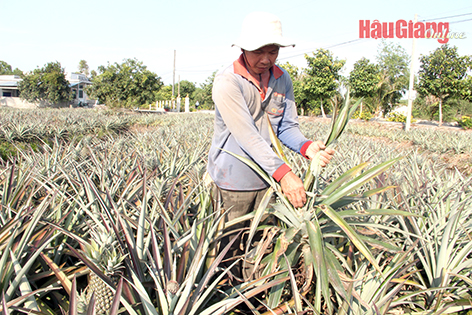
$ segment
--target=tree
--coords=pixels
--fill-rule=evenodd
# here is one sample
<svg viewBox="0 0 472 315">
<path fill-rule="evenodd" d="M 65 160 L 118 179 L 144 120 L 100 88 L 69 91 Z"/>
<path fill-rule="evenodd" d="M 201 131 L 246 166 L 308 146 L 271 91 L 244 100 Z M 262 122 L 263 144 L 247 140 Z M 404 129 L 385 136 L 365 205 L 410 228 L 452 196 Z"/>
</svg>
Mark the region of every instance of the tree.
<svg viewBox="0 0 472 315">
<path fill-rule="evenodd" d="M 101 65 L 98 69 L 98 74 L 92 77 L 92 86 L 88 90 L 89 95 L 112 107 L 127 107 L 125 108 L 139 107 L 140 105 L 152 103 L 156 101 L 156 93 L 160 90 L 163 85 L 161 78 L 154 73 L 148 70 L 146 66 L 141 62 L 136 59 L 125 59 L 122 64 L 116 63 L 112 64 L 108 63 L 106 67 Z"/>
<path fill-rule="evenodd" d="M 82 74 L 83 74 L 88 77 L 89 75 L 89 67 L 87 63 L 88 62 L 84 60 L 80 60 L 78 67 L 78 72 Z"/>
<path fill-rule="evenodd" d="M 161 89 L 157 92 L 156 93 L 156 100 L 159 101 L 167 101 L 172 99 L 172 85 L 168 85 L 161 87 Z"/>
<path fill-rule="evenodd" d="M 195 83 L 185 80 L 181 80 L 179 84 L 180 88 L 180 96 L 183 98 L 185 98 L 188 94 L 190 98 L 191 97 L 195 91 L 196 89 Z"/>
<path fill-rule="evenodd" d="M 456 46 L 451 47 L 446 44 L 436 49 L 435 51 L 428 55 L 420 57 L 419 81 L 417 87 L 418 92 L 423 96 L 432 95 L 438 98 L 439 124 L 442 125 L 442 103 L 449 97 L 459 96 L 465 89 L 467 72 L 471 67 L 471 56 L 459 56 L 457 50 Z"/>
<path fill-rule="evenodd" d="M 407 90 L 409 82 L 409 70 L 410 58 L 407 52 L 401 45 L 384 41 L 382 41 L 379 45 L 377 57 L 376 57 L 380 71 L 380 75 L 376 95 L 375 97 L 377 101 L 376 111 L 382 110 L 384 114 L 392 110 L 402 97 L 403 93 Z"/>
<path fill-rule="evenodd" d="M 380 80 L 379 75 L 380 70 L 378 66 L 370 62 L 370 60 L 363 57 L 355 63 L 353 69 L 350 73 L 348 81 L 349 83 L 351 95 L 355 97 L 373 97 L 377 90 L 378 84 Z M 362 104 L 361 102 L 360 112 L 362 113 Z"/>
<path fill-rule="evenodd" d="M 297 67 L 293 65 L 288 62 L 284 64 L 279 64 L 279 66 L 286 70 L 289 74 L 292 80 L 293 86 L 294 96 L 297 107 L 301 111 L 301 115 L 303 115 L 308 103 L 303 90 L 303 72 Z"/>
<path fill-rule="evenodd" d="M 324 115 L 323 100 L 328 99 L 336 95 L 341 75 L 339 73 L 345 64 L 345 60 L 334 59 L 331 52 L 329 50 L 319 49 L 314 54 L 313 52 L 314 57 L 311 57 L 305 54 L 305 58 L 308 62 L 308 66 L 305 70 L 306 75 L 303 79 L 303 90 L 306 97 L 309 101 L 308 105 L 313 109 L 316 107 L 316 101 L 319 101 L 322 114 Z"/>
<path fill-rule="evenodd" d="M 48 106 L 66 102 L 69 102 L 72 98 L 71 90 L 69 86 L 69 82 L 66 80 L 65 73 L 59 62 L 52 62 L 47 64 L 42 68 L 38 68 L 31 72 L 24 75 L 22 81 L 19 82 L 18 87 L 20 94 L 20 98 L 21 98 L 30 102 L 39 103 L 42 105 Z"/>
<path fill-rule="evenodd" d="M 11 66 L 12 65 L 10 65 L 4 61 L 1 61 L 0 59 L 0 75 L 17 75 L 22 76 L 23 74 L 23 72 L 17 68 L 16 67 L 13 71 Z"/>
<path fill-rule="evenodd" d="M 464 82 L 464 88 L 461 92 L 461 97 L 465 100 L 469 100 L 467 101 L 472 102 L 472 76 L 468 75 Z"/>
<path fill-rule="evenodd" d="M 205 82 L 198 87 L 195 91 L 193 95 L 193 100 L 199 102 L 199 108 L 202 109 L 214 109 L 214 103 L 212 99 L 212 94 L 213 82 L 216 75 L 217 71 L 214 71 L 205 81 Z"/>
<path fill-rule="evenodd" d="M 8 75 L 12 74 L 12 69 L 11 65 L 10 65 L 4 61 L 1 61 L 0 59 L 0 75 Z"/>
</svg>

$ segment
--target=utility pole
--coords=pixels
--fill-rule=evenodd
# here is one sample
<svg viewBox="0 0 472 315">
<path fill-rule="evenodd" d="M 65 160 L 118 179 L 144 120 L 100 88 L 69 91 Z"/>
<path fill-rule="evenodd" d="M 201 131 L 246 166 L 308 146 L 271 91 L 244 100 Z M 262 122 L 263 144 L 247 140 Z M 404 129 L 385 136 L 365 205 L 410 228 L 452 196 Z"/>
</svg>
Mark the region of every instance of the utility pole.
<svg viewBox="0 0 472 315">
<path fill-rule="evenodd" d="M 173 78 L 172 93 L 172 99 L 174 99 L 174 94 L 175 78 L 175 72 L 176 56 L 176 50 L 174 50 L 174 58 L 173 73 Z"/>
<path fill-rule="evenodd" d="M 414 75 L 414 65 L 415 57 L 416 43 L 416 39 L 414 35 L 413 37 L 412 50 L 410 66 L 409 90 L 408 95 L 408 104 L 406 122 L 405 127 L 405 131 L 409 131 L 411 123 L 412 107 L 413 98 Z M 417 21 L 417 14 L 415 14 L 414 23 L 418 22 Z"/>
<path fill-rule="evenodd" d="M 180 96 L 180 74 L 178 77 L 178 93 L 177 94 L 179 98 Z"/>
</svg>

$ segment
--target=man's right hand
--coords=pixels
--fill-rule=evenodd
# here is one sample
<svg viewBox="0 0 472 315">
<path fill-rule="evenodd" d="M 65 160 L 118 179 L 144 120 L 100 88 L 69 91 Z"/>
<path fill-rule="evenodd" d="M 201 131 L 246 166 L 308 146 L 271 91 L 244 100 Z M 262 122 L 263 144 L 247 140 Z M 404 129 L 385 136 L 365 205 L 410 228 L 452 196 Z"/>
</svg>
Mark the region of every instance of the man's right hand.
<svg viewBox="0 0 472 315">
<path fill-rule="evenodd" d="M 299 177 L 295 175 L 292 170 L 284 175 L 280 181 L 281 187 L 283 192 L 290 202 L 295 208 L 299 208 L 303 206 L 306 202 L 306 194 L 303 183 Z"/>
</svg>

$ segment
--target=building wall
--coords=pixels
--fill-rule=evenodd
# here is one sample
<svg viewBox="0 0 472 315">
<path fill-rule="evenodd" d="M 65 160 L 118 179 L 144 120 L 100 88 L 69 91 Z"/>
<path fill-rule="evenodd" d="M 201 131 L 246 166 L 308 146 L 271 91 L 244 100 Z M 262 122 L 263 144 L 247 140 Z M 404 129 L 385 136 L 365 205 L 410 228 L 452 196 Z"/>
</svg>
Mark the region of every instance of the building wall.
<svg viewBox="0 0 472 315">
<path fill-rule="evenodd" d="M 48 107 L 55 108 L 70 107 L 70 103 L 61 103 L 53 105 L 48 105 L 43 102 L 37 103 L 32 103 L 25 101 L 18 97 L 0 97 L 0 106 L 4 106 L 9 107 L 23 109 L 29 109 L 41 107 Z"/>
<path fill-rule="evenodd" d="M 30 103 L 26 101 L 24 101 L 17 97 L 0 97 L 0 106 L 4 106 L 16 108 L 25 108 L 23 109 L 30 108 L 37 108 L 38 106 L 33 103 Z"/>
<path fill-rule="evenodd" d="M 0 98 L 3 97 L 18 97 L 18 91 L 17 89 L 13 89 L 3 88 L 0 87 Z"/>
</svg>

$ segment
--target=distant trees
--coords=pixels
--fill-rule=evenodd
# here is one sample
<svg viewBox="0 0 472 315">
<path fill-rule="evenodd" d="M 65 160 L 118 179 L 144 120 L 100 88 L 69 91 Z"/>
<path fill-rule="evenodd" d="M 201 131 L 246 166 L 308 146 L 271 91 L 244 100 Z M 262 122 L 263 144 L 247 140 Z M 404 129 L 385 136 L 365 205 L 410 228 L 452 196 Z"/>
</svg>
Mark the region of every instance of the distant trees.
<svg viewBox="0 0 472 315">
<path fill-rule="evenodd" d="M 294 96 L 296 104 L 302 115 L 304 114 L 308 107 L 308 100 L 305 95 L 303 89 L 303 83 L 304 85 L 303 79 L 304 73 L 302 70 L 288 62 L 284 64 L 279 64 L 279 66 L 285 69 L 288 73 L 292 79 Z"/>
<path fill-rule="evenodd" d="M 365 58 L 362 58 L 355 63 L 352 71 L 350 72 L 348 81 L 349 83 L 351 95 L 354 97 L 372 98 L 375 94 L 379 88 L 380 76 L 380 69 L 378 65 L 371 63 L 369 59 Z M 360 113 L 362 114 L 363 107 L 361 102 Z M 372 108 L 371 110 L 376 111 L 376 108 Z"/>
<path fill-rule="evenodd" d="M 27 101 L 35 103 L 41 103 L 41 105 L 47 106 L 67 102 L 69 102 L 72 98 L 71 90 L 69 86 L 69 82 L 66 79 L 64 70 L 59 62 L 52 62 L 47 64 L 43 68 L 38 68 L 31 72 L 24 75 L 18 86 L 21 98 Z"/>
<path fill-rule="evenodd" d="M 1 61 L 0 59 L 0 75 L 6 75 L 11 74 L 12 70 L 11 66 L 7 63 L 5 61 Z"/>
<path fill-rule="evenodd" d="M 398 104 L 408 86 L 409 73 L 408 69 L 409 61 L 409 57 L 405 50 L 399 45 L 382 41 L 379 46 L 376 58 L 378 63 L 371 63 L 367 58 L 362 58 L 355 63 L 352 71 L 350 72 L 348 80 L 353 97 L 363 97 L 371 112 L 377 114 L 387 114 Z"/>
<path fill-rule="evenodd" d="M 190 97 L 193 95 L 196 89 L 196 87 L 195 83 L 185 80 L 183 80 L 179 82 L 178 89 L 180 90 L 180 94 L 181 98 L 185 98 L 188 95 Z"/>
<path fill-rule="evenodd" d="M 13 71 L 11 66 L 12 65 L 10 65 L 4 61 L 0 60 L 0 75 L 23 75 L 23 72 L 17 68 L 16 67 Z"/>
<path fill-rule="evenodd" d="M 349 88 L 353 98 L 363 97 L 366 110 L 372 114 L 386 114 L 399 104 L 408 87 L 410 58 L 407 52 L 399 44 L 383 41 L 379 45 L 375 63 L 364 57 L 356 61 L 352 70 L 346 78 L 340 75 L 346 61 L 337 59 L 329 50 L 319 49 L 305 57 L 307 63 L 305 68 L 299 68 L 287 62 L 279 65 L 287 71 L 292 78 L 294 97 L 301 114 L 323 114 L 330 111 L 330 107 L 325 107 L 327 102 L 333 101 Z M 416 89 L 419 95 L 415 101 L 413 111 L 416 118 L 437 119 L 442 123 L 444 116 L 448 120 L 453 120 L 461 115 L 472 115 L 472 56 L 458 56 L 457 47 L 443 45 L 428 55 L 421 56 L 419 73 Z M 90 71 L 86 60 L 80 60 L 77 71 L 91 77 L 92 86 L 87 87 L 88 95 L 111 107 L 130 108 L 152 103 L 158 100 L 170 100 L 172 96 L 172 85 L 164 86 L 161 78 L 136 59 L 124 59 L 122 63 L 109 64 Z M 0 74 L 18 74 L 25 78 L 19 85 L 20 95 L 26 100 L 48 104 L 64 102 L 70 100 L 70 90 L 62 68 L 58 62 L 52 63 L 25 75 L 18 69 L 13 70 L 9 64 L 0 60 Z M 180 82 L 180 98 L 189 96 L 192 106 L 198 101 L 200 109 L 213 109 L 212 90 L 216 70 L 201 85 L 185 80 Z M 175 88 L 174 98 L 179 93 Z"/>
<path fill-rule="evenodd" d="M 89 67 L 86 60 L 80 60 L 78 67 L 78 72 L 82 74 L 83 74 L 88 77 L 90 73 L 89 71 Z"/>
<path fill-rule="evenodd" d="M 167 85 L 163 86 L 155 93 L 157 102 L 158 101 L 164 101 L 171 100 L 172 98 L 172 85 Z"/>
<path fill-rule="evenodd" d="M 199 105 L 198 109 L 213 109 L 214 107 L 213 103 L 211 100 L 211 87 L 213 83 L 214 76 L 216 72 L 214 72 L 204 83 L 197 87 L 195 83 L 185 80 L 180 81 L 174 89 L 174 97 L 175 99 L 178 95 L 180 89 L 181 105 L 185 104 L 184 103 L 184 99 L 188 96 L 190 100 L 190 108 L 194 108 L 195 103 L 198 101 Z M 157 94 L 157 100 L 161 101 L 162 100 L 166 101 L 172 99 L 172 85 L 166 85 L 161 88 Z"/>
<path fill-rule="evenodd" d="M 345 64 L 345 60 L 336 59 L 329 50 L 319 49 L 312 56 L 306 55 L 307 67 L 300 69 L 288 63 L 278 65 L 285 69 L 291 76 L 293 83 L 295 100 L 301 113 L 308 112 L 316 114 L 325 112 L 324 105 L 327 100 L 332 100 L 349 86 L 352 97 L 361 97 L 365 98 L 364 104 L 368 104 L 368 109 L 374 113 L 388 113 L 399 101 L 408 85 L 408 68 L 409 60 L 408 55 L 401 46 L 382 42 L 379 46 L 376 64 L 363 57 L 355 63 L 353 69 L 346 78 L 341 75 L 341 71 Z"/>
<path fill-rule="evenodd" d="M 99 99 L 101 103 L 104 103 L 111 107 L 117 107 L 130 108 L 144 104 L 153 103 L 156 99 L 156 94 L 162 87 L 163 83 L 158 75 L 148 70 L 146 66 L 141 62 L 136 59 L 125 59 L 121 64 L 116 63 L 98 67 L 98 74 L 92 77 L 92 85 L 88 92 L 91 98 Z"/>
<path fill-rule="evenodd" d="M 195 89 L 192 99 L 195 102 L 199 101 L 199 109 L 214 109 L 214 104 L 212 98 L 212 94 L 213 82 L 216 75 L 217 71 L 214 71 L 205 81 L 204 83 L 200 84 L 201 85 Z"/>
<path fill-rule="evenodd" d="M 382 110 L 384 114 L 390 112 L 399 102 L 401 98 L 408 88 L 409 80 L 409 73 L 410 57 L 404 48 L 398 44 L 382 41 L 379 46 L 376 58 L 380 69 L 378 88 L 374 101 L 377 102 L 377 109 Z"/>
<path fill-rule="evenodd" d="M 417 89 L 421 96 L 425 97 L 430 95 L 437 98 L 437 102 L 430 102 L 431 105 L 438 104 L 439 126 L 443 121 L 443 102 L 448 98 L 460 97 L 461 96 L 467 98 L 471 87 L 466 85 L 470 84 L 470 78 L 466 80 L 467 73 L 471 68 L 471 56 L 458 56 L 457 47 L 451 47 L 446 44 L 441 46 L 429 55 L 421 56 L 420 60 L 419 81 L 417 85 Z"/>
<path fill-rule="evenodd" d="M 307 68 L 300 69 L 288 62 L 278 65 L 287 71 L 292 78 L 295 101 L 301 114 L 308 113 L 317 114 L 321 113 L 325 116 L 325 112 L 324 104 L 336 95 L 341 84 L 342 77 L 340 72 L 345 63 L 345 60 L 339 60 L 333 57 L 332 53 L 328 50 L 322 49 L 318 49 L 312 56 L 304 55 L 307 62 Z"/>
<path fill-rule="evenodd" d="M 309 100 L 307 103 L 310 110 L 314 110 L 319 103 L 321 112 L 324 116 L 323 100 L 329 99 L 335 95 L 339 86 L 339 81 L 341 77 L 340 71 L 343 67 L 345 63 L 345 60 L 339 60 L 333 57 L 332 53 L 328 50 L 322 49 L 318 49 L 313 55 L 313 57 L 305 55 L 308 65 L 304 72 L 307 75 L 302 78 L 302 88 L 304 96 Z"/>
</svg>

